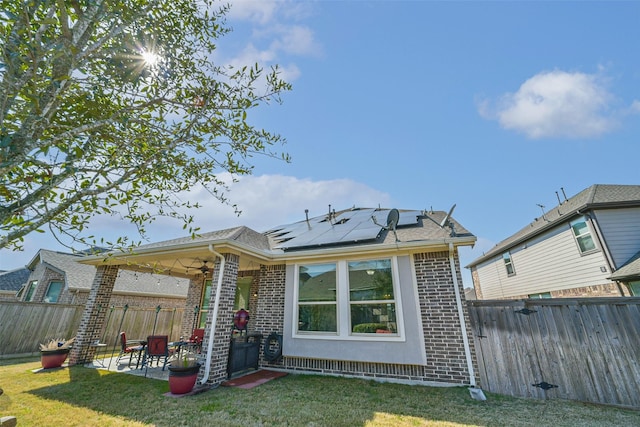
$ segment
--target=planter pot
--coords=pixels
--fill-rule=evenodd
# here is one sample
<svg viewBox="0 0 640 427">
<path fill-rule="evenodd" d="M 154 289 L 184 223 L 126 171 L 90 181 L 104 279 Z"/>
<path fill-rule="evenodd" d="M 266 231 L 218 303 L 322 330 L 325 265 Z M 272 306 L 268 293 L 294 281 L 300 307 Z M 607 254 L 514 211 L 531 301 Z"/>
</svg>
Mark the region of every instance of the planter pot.
<svg viewBox="0 0 640 427">
<path fill-rule="evenodd" d="M 57 368 L 61 366 L 66 360 L 69 353 L 70 349 L 66 349 L 48 350 L 41 351 L 41 364 L 43 369 Z"/>
<path fill-rule="evenodd" d="M 186 368 L 168 367 L 169 373 L 169 386 L 171 394 L 184 394 L 190 392 L 193 388 L 197 379 L 198 374 L 200 367 L 200 363 L 195 366 Z"/>
</svg>

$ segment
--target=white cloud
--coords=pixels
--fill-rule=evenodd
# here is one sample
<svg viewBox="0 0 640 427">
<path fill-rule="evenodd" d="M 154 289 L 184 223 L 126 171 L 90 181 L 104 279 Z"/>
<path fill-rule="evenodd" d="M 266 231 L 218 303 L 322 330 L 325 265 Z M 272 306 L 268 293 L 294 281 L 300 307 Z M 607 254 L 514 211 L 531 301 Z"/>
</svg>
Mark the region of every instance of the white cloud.
<svg viewBox="0 0 640 427">
<path fill-rule="evenodd" d="M 490 103 L 486 100 L 479 103 L 478 110 L 483 117 L 497 119 L 503 128 L 520 132 L 533 139 L 550 137 L 573 138 L 586 138 L 597 137 L 610 131 L 617 126 L 616 113 L 613 109 L 614 97 L 608 90 L 599 76 L 575 72 L 556 71 L 542 72 L 525 81 L 516 93 L 507 93 L 502 97 L 494 112 L 490 111 Z"/>
<path fill-rule="evenodd" d="M 278 2 L 272 1 L 264 1 L 242 0 L 234 0 L 230 2 L 231 6 L 230 10 L 227 16 L 232 19 L 244 20 L 264 25 L 272 21 L 274 18 L 279 8 Z"/>
<path fill-rule="evenodd" d="M 296 20 L 305 19 L 311 12 L 312 7 L 311 3 L 301 2 L 289 0 L 230 0 L 231 8 L 227 16 L 231 19 L 247 21 L 262 25 L 267 25 L 275 21 L 280 17 L 287 19 Z"/>
<path fill-rule="evenodd" d="M 319 45 L 315 40 L 313 31 L 308 27 L 297 25 L 285 25 L 273 30 L 273 34 L 279 36 L 271 43 L 271 49 L 275 51 L 281 51 L 287 54 L 296 55 L 316 55 L 320 53 L 321 49 Z"/>
<path fill-rule="evenodd" d="M 280 175 L 244 176 L 239 182 L 230 184 L 229 198 L 242 212 L 240 217 L 235 216 L 232 207 L 221 204 L 201 188 L 192 190 L 192 199 L 203 203 L 204 207 L 195 213 L 196 223 L 204 231 L 208 231 L 241 225 L 245 225 L 258 231 L 264 231 L 272 227 L 305 219 L 305 209 L 309 209 L 309 216 L 313 217 L 326 213 L 330 205 L 337 210 L 354 206 L 367 207 L 387 206 L 391 199 L 389 195 L 352 180 L 346 179 L 315 181 Z"/>
<path fill-rule="evenodd" d="M 309 4 L 289 1 L 256 1 L 234 0 L 231 4 L 231 8 L 227 16 L 229 24 L 233 27 L 233 23 L 250 23 L 251 29 L 243 48 L 239 54 L 222 61 L 238 68 L 244 66 L 250 66 L 256 63 L 261 64 L 265 69 L 278 63 L 282 71 L 281 77 L 288 82 L 292 82 L 300 76 L 301 72 L 299 66 L 293 62 L 297 58 L 305 56 L 321 56 L 323 47 L 315 40 L 314 32 L 308 27 L 301 24 L 299 21 L 309 16 L 311 8 Z"/>
</svg>

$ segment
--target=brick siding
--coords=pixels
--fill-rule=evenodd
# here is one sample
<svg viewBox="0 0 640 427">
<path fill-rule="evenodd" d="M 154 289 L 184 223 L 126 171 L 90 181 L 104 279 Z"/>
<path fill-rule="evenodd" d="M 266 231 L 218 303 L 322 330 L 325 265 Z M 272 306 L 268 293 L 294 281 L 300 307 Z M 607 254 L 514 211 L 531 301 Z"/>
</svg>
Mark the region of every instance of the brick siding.
<svg viewBox="0 0 640 427">
<path fill-rule="evenodd" d="M 168 297 L 160 295 L 147 296 L 141 295 L 132 295 L 113 293 L 109 302 L 109 306 L 121 307 L 127 305 L 132 308 L 154 308 L 159 305 L 163 308 L 185 308 L 185 297 Z M 68 304 L 85 305 L 89 297 L 90 291 L 80 291 L 76 293 L 74 292 L 71 300 L 63 303 Z"/>
<path fill-rule="evenodd" d="M 607 283 L 605 284 L 597 285 L 550 291 L 551 298 L 566 298 L 589 297 L 612 297 L 631 296 L 629 289 L 625 286 L 619 286 L 615 283 Z M 500 299 L 526 299 L 530 298 L 527 294 L 504 298 Z"/>
<path fill-rule="evenodd" d="M 418 254 L 414 255 L 414 262 L 418 287 L 419 304 L 422 318 L 427 362 L 424 379 L 426 381 L 446 382 L 460 384 L 469 384 L 471 379 L 467 363 L 453 281 L 448 252 Z M 458 280 L 458 287 L 463 307 L 468 339 L 471 351 L 472 360 L 475 361 L 475 352 L 463 287 L 461 281 L 459 259 L 456 252 L 454 261 Z M 473 372 L 478 372 L 476 367 Z"/>
<path fill-rule="evenodd" d="M 261 359 L 261 367 L 275 367 L 297 371 L 368 378 L 428 383 L 469 384 L 471 379 L 468 367 L 460 323 L 448 252 L 414 254 L 414 259 L 427 361 L 425 366 L 313 359 L 309 358 L 285 357 L 271 363 Z M 284 295 L 285 265 L 262 268 L 261 275 L 256 329 L 265 336 L 274 331 L 282 333 L 284 318 Z M 455 266 L 458 277 L 458 283 L 467 329 L 467 336 L 471 351 L 476 382 L 478 381 L 473 340 L 461 280 L 459 260 L 456 253 Z"/>
</svg>

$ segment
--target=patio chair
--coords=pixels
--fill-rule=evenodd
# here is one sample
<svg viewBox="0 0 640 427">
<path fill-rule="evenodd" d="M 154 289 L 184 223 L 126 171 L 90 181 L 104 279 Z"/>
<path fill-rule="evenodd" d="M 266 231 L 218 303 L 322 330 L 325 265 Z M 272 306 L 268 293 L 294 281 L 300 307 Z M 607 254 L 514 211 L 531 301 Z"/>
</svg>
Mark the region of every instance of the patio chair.
<svg viewBox="0 0 640 427">
<path fill-rule="evenodd" d="M 156 360 L 156 366 L 159 366 L 161 361 L 163 361 L 162 369 L 164 372 L 170 353 L 168 343 L 168 335 L 151 335 L 153 336 L 148 336 L 147 341 L 146 351 L 143 364 L 147 368 L 152 365 L 153 361 Z"/>
<path fill-rule="evenodd" d="M 192 350 L 199 352 L 201 351 L 202 342 L 204 337 L 204 332 L 205 332 L 204 328 L 196 328 L 187 342 L 189 343 L 189 348 L 190 346 Z"/>
<path fill-rule="evenodd" d="M 128 367 L 131 367 L 132 359 L 136 356 L 136 365 L 138 365 L 142 351 L 144 348 L 144 346 L 139 344 L 135 345 L 128 345 L 126 337 L 126 333 L 124 331 L 120 333 L 121 349 L 116 361 L 116 366 L 120 361 L 122 357 L 129 356 L 129 360 Z"/>
</svg>

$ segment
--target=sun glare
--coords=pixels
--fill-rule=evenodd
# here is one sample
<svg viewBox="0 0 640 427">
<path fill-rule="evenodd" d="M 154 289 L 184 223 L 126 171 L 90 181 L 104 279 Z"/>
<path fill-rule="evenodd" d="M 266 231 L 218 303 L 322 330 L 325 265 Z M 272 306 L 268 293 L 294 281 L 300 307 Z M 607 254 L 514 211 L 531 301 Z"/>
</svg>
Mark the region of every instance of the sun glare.
<svg viewBox="0 0 640 427">
<path fill-rule="evenodd" d="M 154 53 L 150 51 L 143 51 L 141 54 L 143 59 L 145 63 L 148 67 L 152 67 L 157 64 L 159 60 L 159 56 Z"/>
</svg>

